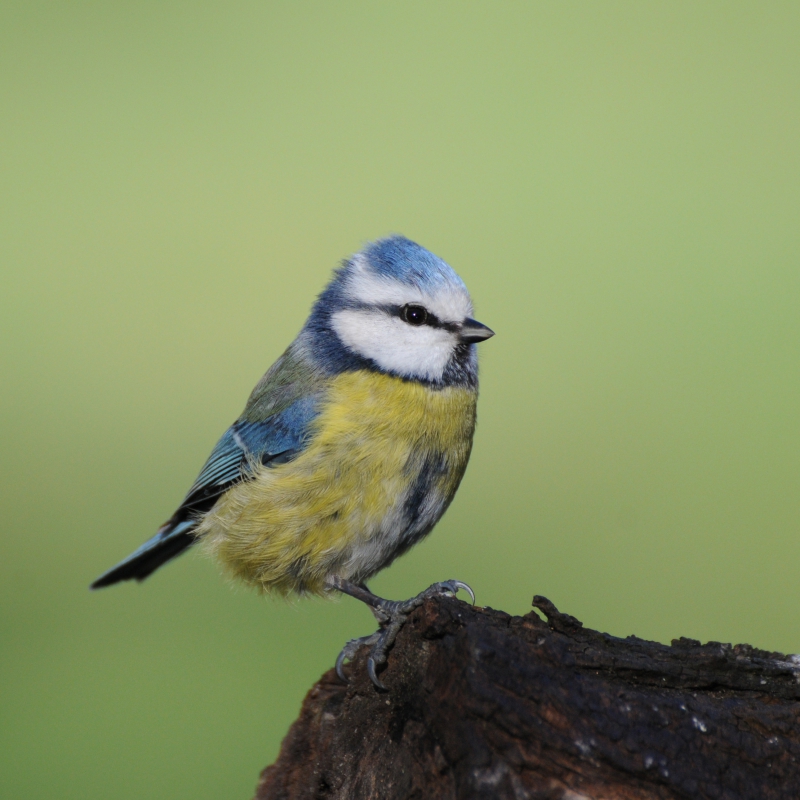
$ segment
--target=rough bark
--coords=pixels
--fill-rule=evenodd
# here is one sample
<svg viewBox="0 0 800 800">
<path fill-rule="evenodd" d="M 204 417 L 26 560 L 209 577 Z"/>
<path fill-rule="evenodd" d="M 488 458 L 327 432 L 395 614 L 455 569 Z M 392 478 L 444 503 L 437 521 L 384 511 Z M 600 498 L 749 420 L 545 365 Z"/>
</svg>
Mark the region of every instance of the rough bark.
<svg viewBox="0 0 800 800">
<path fill-rule="evenodd" d="M 707 798 L 714 800 L 800 798 L 800 659 L 737 645 L 679 639 L 668 646 L 631 637 L 622 639 L 587 629 L 572 617 L 561 613 L 545 598 L 533 598 L 546 621 L 533 611 L 522 618 L 448 599 L 431 600 L 415 612 L 401 631 L 382 678 L 389 691 L 378 692 L 367 679 L 363 650 L 351 666 L 349 686 L 329 672 L 311 689 L 274 765 L 263 772 L 256 800 L 404 800 L 414 798 L 473 798 L 549 800 Z"/>
</svg>

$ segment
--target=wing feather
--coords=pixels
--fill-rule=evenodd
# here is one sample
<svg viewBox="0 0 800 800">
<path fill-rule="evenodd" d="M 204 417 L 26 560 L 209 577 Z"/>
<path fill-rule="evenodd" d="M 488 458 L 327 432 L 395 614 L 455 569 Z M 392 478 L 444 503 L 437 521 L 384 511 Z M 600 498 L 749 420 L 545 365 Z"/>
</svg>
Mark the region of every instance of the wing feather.
<svg viewBox="0 0 800 800">
<path fill-rule="evenodd" d="M 242 415 L 221 437 L 180 506 L 156 534 L 137 550 L 94 582 L 91 588 L 98 588 L 129 579 L 143 580 L 156 569 L 188 548 L 196 541 L 193 531 L 200 516 L 211 509 L 221 495 L 233 485 L 252 476 L 254 465 L 277 465 L 292 460 L 306 447 L 325 387 L 325 380 L 302 356 L 293 354 L 291 347 L 264 376 L 254 390 Z"/>
</svg>

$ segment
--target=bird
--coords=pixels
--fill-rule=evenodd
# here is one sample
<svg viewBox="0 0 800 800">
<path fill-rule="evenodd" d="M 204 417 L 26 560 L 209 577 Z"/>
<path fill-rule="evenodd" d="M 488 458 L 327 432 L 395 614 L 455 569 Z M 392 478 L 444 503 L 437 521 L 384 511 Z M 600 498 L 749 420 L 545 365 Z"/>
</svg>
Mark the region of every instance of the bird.
<svg viewBox="0 0 800 800">
<path fill-rule="evenodd" d="M 346 681 L 344 666 L 365 645 L 370 647 L 366 670 L 375 687 L 386 689 L 377 673 L 408 615 L 430 597 L 466 591 L 475 602 L 473 590 L 461 580 L 440 581 L 406 602 L 386 600 L 370 592 L 367 581 L 427 535 L 449 507 L 468 465 L 475 430 L 478 381 L 476 344 L 495 335 L 491 329 L 473 318 L 473 306 L 465 283 L 445 261 L 402 235 L 391 235 L 370 243 L 341 263 L 315 302 L 300 333 L 255 386 L 241 415 L 222 435 L 179 507 L 148 541 L 90 585 L 93 590 L 131 579 L 140 581 L 197 543 L 220 562 L 224 571 L 266 593 L 282 595 L 348 595 L 367 603 L 380 625 L 375 633 L 348 641 L 336 661 L 336 673 Z"/>
</svg>

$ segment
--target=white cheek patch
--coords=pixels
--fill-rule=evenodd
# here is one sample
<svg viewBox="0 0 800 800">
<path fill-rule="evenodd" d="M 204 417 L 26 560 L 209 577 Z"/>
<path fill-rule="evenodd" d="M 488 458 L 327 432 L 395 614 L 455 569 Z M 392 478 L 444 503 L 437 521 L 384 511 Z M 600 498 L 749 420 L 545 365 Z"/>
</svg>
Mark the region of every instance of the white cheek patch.
<svg viewBox="0 0 800 800">
<path fill-rule="evenodd" d="M 437 287 L 432 293 L 424 292 L 418 288 L 398 281 L 389 277 L 377 275 L 371 271 L 364 258 L 359 254 L 352 259 L 353 270 L 347 285 L 348 296 L 355 301 L 370 305 L 389 305 L 402 306 L 410 303 L 422 305 L 443 322 L 460 323 L 473 313 L 471 301 L 466 289 L 453 284 Z"/>
<path fill-rule="evenodd" d="M 431 380 L 440 380 L 458 340 L 456 335 L 446 330 L 425 325 L 415 327 L 379 310 L 360 310 L 348 309 L 334 313 L 331 318 L 332 327 L 343 344 L 361 356 L 372 360 L 383 369 L 401 375 Z"/>
</svg>

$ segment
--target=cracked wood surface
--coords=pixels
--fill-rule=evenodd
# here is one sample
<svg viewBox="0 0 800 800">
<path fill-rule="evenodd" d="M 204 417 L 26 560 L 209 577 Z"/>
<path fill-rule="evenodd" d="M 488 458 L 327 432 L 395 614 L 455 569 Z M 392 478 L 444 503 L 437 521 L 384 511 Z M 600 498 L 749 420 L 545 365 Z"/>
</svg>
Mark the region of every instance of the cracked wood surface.
<svg viewBox="0 0 800 800">
<path fill-rule="evenodd" d="M 387 668 L 381 675 L 389 691 L 380 693 L 368 680 L 363 650 L 350 667 L 351 683 L 344 686 L 331 669 L 308 693 L 299 717 L 287 735 L 276 763 L 263 772 L 255 800 L 387 800 L 484 798 L 524 800 L 640 800 L 681 798 L 746 799 L 800 798 L 800 659 L 737 645 L 679 639 L 668 646 L 631 637 L 621 639 L 588 629 L 538 595 L 533 604 L 546 618 L 533 611 L 522 618 L 444 598 L 429 601 L 409 618 L 390 654 Z"/>
</svg>

